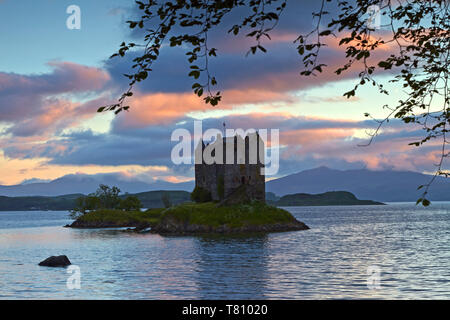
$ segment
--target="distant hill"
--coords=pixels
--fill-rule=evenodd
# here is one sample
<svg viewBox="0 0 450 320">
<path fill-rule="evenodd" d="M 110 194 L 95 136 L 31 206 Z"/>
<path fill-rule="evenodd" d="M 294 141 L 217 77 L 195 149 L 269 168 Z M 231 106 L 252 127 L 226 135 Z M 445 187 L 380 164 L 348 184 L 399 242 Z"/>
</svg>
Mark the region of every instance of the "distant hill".
<svg viewBox="0 0 450 320">
<path fill-rule="evenodd" d="M 51 197 L 36 196 L 24 197 L 10 197 L 0 196 L 0 211 L 19 211 L 42 210 L 72 210 L 75 206 L 75 200 L 83 194 L 69 194 L 71 195 L 66 195 Z M 152 191 L 133 194 L 127 194 L 121 195 L 122 198 L 131 195 L 137 196 L 141 201 L 144 208 L 153 208 L 164 207 L 161 198 L 163 194 L 167 194 L 172 204 L 178 204 L 190 201 L 190 193 L 185 191 L 167 191 L 159 190 L 157 191 Z"/>
<path fill-rule="evenodd" d="M 156 191 L 152 191 L 133 194 L 137 196 L 140 200 L 145 208 L 158 208 L 165 207 L 161 199 L 163 194 L 167 194 L 172 204 L 174 205 L 191 201 L 190 196 L 190 192 L 184 191 L 173 191 L 160 190 Z"/>
<path fill-rule="evenodd" d="M 381 205 L 384 203 L 368 200 L 360 200 L 355 197 L 352 193 L 344 191 L 335 191 L 319 194 L 310 194 L 300 193 L 282 196 L 279 200 L 275 201 L 268 201 L 277 206 L 316 206 L 339 205 Z"/>
<path fill-rule="evenodd" d="M 345 190 L 352 193 L 359 199 L 369 199 L 382 202 L 409 201 L 415 201 L 422 195 L 422 190 L 417 190 L 418 186 L 429 182 L 431 176 L 415 172 L 407 171 L 373 171 L 365 169 L 353 170 L 336 170 L 325 167 L 320 167 L 313 169 L 304 171 L 281 178 L 270 181 L 266 183 L 266 191 L 274 193 L 279 196 L 298 193 L 318 194 L 333 191 Z M 450 201 L 450 180 L 439 176 L 429 190 L 429 199 L 436 201 Z"/>
<path fill-rule="evenodd" d="M 193 181 L 181 183 L 171 183 L 163 180 L 159 180 L 147 183 L 137 180 L 133 180 L 116 173 L 98 174 L 93 175 L 81 174 L 72 174 L 47 182 L 41 182 L 27 181 L 22 184 L 9 186 L 0 186 L 0 196 L 18 197 L 21 196 L 56 196 L 70 194 L 88 194 L 96 191 L 100 183 L 112 186 L 118 186 L 123 192 L 137 193 L 149 191 L 166 190 L 180 190 L 192 192 L 194 185 Z"/>
<path fill-rule="evenodd" d="M 67 195 L 52 197 L 42 197 L 38 196 L 24 197 L 10 197 L 0 196 L 0 211 L 17 211 L 40 210 L 69 210 L 74 208 L 75 200 L 83 194 L 70 194 L 72 195 Z"/>
</svg>

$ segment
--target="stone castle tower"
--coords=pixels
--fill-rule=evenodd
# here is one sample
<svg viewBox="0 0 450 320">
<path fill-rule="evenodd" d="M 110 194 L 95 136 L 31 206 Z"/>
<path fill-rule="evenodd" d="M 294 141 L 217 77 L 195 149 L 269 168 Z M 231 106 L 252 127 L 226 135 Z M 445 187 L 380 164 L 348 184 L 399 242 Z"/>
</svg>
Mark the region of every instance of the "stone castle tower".
<svg viewBox="0 0 450 320">
<path fill-rule="evenodd" d="M 241 199 L 245 199 L 249 201 L 255 200 L 265 202 L 265 175 L 261 172 L 264 167 L 264 143 L 258 133 L 248 134 L 244 139 L 239 135 L 232 137 L 223 137 L 219 135 L 213 143 L 205 145 L 201 140 L 195 151 L 195 185 L 210 192 L 212 200 L 221 201 L 232 197 L 236 199 L 236 194 Z M 215 156 L 215 150 L 223 150 L 223 159 L 222 163 L 217 163 L 217 159 L 213 164 L 208 164 L 202 156 L 206 148 L 213 151 L 209 153 Z M 218 154 L 219 159 L 222 157 Z"/>
</svg>

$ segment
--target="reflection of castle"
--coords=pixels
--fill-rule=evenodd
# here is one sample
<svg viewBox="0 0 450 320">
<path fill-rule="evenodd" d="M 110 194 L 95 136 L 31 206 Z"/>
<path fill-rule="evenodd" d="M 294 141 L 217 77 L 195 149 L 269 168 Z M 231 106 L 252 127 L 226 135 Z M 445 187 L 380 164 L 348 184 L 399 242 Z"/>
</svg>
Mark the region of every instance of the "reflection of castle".
<svg viewBox="0 0 450 320">
<path fill-rule="evenodd" d="M 239 135 L 222 138 L 219 134 L 213 143 L 205 145 L 203 141 L 200 142 L 195 152 L 196 161 L 195 168 L 195 186 L 208 190 L 211 194 L 212 200 L 222 200 L 230 196 L 234 192 L 245 192 L 248 199 L 252 200 L 265 201 L 265 177 L 261 170 L 264 166 L 264 143 L 258 133 L 248 134 L 244 139 Z M 214 157 L 222 149 L 223 151 L 223 159 L 222 163 L 212 163 L 206 160 L 201 155 L 210 154 Z M 200 162 L 199 157 L 202 157 L 201 164 L 196 164 Z"/>
</svg>

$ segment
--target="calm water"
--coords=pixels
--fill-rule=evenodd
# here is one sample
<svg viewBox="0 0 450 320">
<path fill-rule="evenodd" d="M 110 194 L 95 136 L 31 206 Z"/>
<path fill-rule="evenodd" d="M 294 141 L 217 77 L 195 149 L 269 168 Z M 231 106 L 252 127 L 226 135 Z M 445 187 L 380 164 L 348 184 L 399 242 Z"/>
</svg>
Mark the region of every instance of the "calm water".
<svg viewBox="0 0 450 320">
<path fill-rule="evenodd" d="M 312 227 L 307 231 L 235 237 L 165 237 L 151 234 L 139 235 L 116 230 L 74 230 L 60 227 L 70 221 L 66 212 L 0 212 L 0 298 L 69 299 L 301 299 L 369 298 L 384 299 L 398 298 L 450 299 L 450 203 L 436 203 L 426 209 L 410 204 L 392 204 L 384 206 L 320 207 L 298 207 L 288 208 L 296 217 Z M 39 267 L 38 263 L 49 256 L 64 254 L 81 269 L 81 289 L 67 290 L 66 281 L 69 276 L 66 269 Z M 377 290 L 367 288 L 367 269 L 370 265 L 380 268 L 381 287 Z"/>
</svg>

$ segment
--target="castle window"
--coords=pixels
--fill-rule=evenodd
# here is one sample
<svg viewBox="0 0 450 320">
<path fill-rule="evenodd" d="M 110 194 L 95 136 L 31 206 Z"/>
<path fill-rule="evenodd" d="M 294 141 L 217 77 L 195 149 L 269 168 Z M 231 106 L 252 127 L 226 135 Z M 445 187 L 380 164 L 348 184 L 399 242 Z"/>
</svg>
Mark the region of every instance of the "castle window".
<svg viewBox="0 0 450 320">
<path fill-rule="evenodd" d="M 241 183 L 244 184 L 245 184 L 245 176 L 242 176 L 241 179 Z"/>
</svg>

